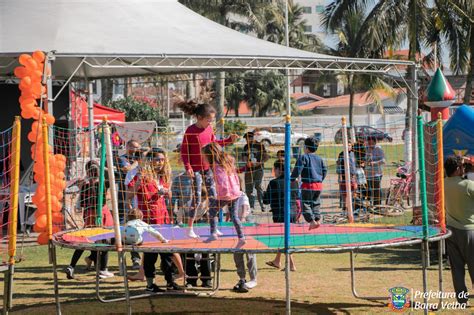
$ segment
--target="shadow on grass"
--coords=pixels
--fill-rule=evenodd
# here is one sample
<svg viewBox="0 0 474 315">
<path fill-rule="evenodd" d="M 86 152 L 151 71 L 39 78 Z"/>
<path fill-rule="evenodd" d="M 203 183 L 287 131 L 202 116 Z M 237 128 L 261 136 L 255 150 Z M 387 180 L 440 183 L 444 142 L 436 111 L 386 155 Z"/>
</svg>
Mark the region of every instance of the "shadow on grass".
<svg viewBox="0 0 474 315">
<path fill-rule="evenodd" d="M 132 301 L 132 310 L 134 314 L 154 314 L 158 313 L 173 314 L 191 314 L 228 313 L 233 314 L 240 313 L 262 313 L 281 314 L 285 313 L 286 305 L 285 301 L 281 300 L 261 298 L 250 298 L 240 297 L 234 298 L 212 297 L 201 297 L 158 295 Z M 369 308 L 378 307 L 385 307 L 385 303 L 361 301 L 361 303 L 343 303 L 338 302 L 332 303 L 328 302 L 324 303 L 305 303 L 293 301 L 291 303 L 292 312 L 299 313 L 338 314 L 351 314 L 351 309 L 365 307 Z M 123 301 L 111 304 L 103 304 L 94 299 L 89 295 L 79 295 L 78 297 L 81 301 L 72 301 L 66 302 L 61 304 L 62 312 L 66 314 L 87 313 L 101 314 L 110 313 L 118 314 L 121 313 L 126 313 L 126 305 Z M 55 304 L 34 306 L 34 310 L 35 314 L 49 314 L 55 312 Z M 20 314 L 33 311 L 33 306 L 17 306 L 12 310 Z"/>
</svg>

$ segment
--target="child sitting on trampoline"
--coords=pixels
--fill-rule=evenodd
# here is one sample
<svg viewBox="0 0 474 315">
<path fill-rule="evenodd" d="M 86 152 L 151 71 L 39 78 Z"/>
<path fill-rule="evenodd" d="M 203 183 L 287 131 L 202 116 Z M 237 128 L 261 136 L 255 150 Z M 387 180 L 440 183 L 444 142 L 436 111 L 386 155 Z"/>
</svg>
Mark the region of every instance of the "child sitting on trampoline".
<svg viewBox="0 0 474 315">
<path fill-rule="evenodd" d="M 276 177 L 270 181 L 264 194 L 263 199 L 264 203 L 270 205 L 271 210 L 274 223 L 284 223 L 284 192 L 285 194 L 284 185 L 284 161 L 275 160 L 273 170 Z M 298 186 L 296 182 L 291 182 L 290 223 L 295 223 L 300 213 L 300 207 L 298 201 Z M 273 260 L 266 262 L 267 265 L 278 269 L 281 269 L 281 254 L 279 251 Z M 291 254 L 290 257 L 290 271 L 296 271 L 296 267 Z"/>
<path fill-rule="evenodd" d="M 235 207 L 236 202 L 241 195 L 240 184 L 239 178 L 234 164 L 234 160 L 231 156 L 224 152 L 221 146 L 213 142 L 203 147 L 202 152 L 205 159 L 209 164 L 212 170 L 216 187 L 216 198 L 210 198 L 209 213 L 210 229 L 211 235 L 207 241 L 210 242 L 218 239 L 219 235 L 217 231 L 217 214 L 219 210 L 227 205 L 235 228 L 239 239 L 237 247 L 241 247 L 246 243 L 240 220 Z"/>
<path fill-rule="evenodd" d="M 143 242 L 143 234 L 146 232 L 163 243 L 168 243 L 169 241 L 163 235 L 148 224 L 143 221 L 143 212 L 135 208 L 128 212 L 128 220 L 125 226 L 124 233 L 124 243 L 128 245 L 141 245 Z M 179 273 L 174 279 L 179 279 L 185 277 L 181 256 L 175 252 L 171 258 L 171 259 L 177 268 Z M 147 268 L 151 269 L 151 266 L 143 266 L 136 275 L 129 276 L 129 280 L 143 280 L 145 276 L 145 269 Z M 147 261 L 152 261 L 152 257 L 148 257 L 147 252 L 144 255 L 144 263 Z M 147 286 L 153 287 L 149 282 Z"/>
<path fill-rule="evenodd" d="M 98 203 L 99 191 L 99 164 L 95 161 L 91 160 L 86 163 L 85 168 L 86 175 L 85 179 L 81 181 L 80 187 L 80 205 L 83 210 L 84 228 L 96 226 L 96 219 L 97 215 L 96 211 Z M 90 256 L 86 257 L 85 260 L 88 270 L 91 267 L 92 263 L 97 263 L 97 256 L 99 256 L 100 262 L 99 278 L 107 278 L 115 276 L 107 270 L 107 265 L 108 253 L 106 252 L 98 254 L 98 251 L 91 251 Z M 69 265 L 65 270 L 66 275 L 68 279 L 74 279 L 74 268 L 85 250 L 77 249 L 74 252 Z M 104 188 L 103 197 L 104 204 L 102 210 L 103 226 L 113 226 L 113 221 L 112 216 L 106 204 L 106 188 Z"/>
<path fill-rule="evenodd" d="M 295 181 L 299 176 L 301 179 L 301 199 L 303 216 L 310 225 L 309 230 L 315 229 L 320 226 L 320 197 L 322 189 L 322 184 L 327 174 L 327 167 L 323 159 L 315 153 L 317 151 L 319 144 L 315 138 L 310 137 L 305 139 L 304 145 L 305 147 L 305 154 L 301 155 L 298 159 L 291 175 L 291 181 Z"/>
</svg>

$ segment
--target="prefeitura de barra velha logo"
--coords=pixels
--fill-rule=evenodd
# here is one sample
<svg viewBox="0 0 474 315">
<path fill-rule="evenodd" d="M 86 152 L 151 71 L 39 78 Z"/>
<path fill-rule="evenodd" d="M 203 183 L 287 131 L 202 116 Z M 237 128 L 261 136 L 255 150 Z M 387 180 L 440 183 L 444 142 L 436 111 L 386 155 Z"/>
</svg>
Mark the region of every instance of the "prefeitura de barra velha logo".
<svg viewBox="0 0 474 315">
<path fill-rule="evenodd" d="M 389 300 L 389 306 L 392 310 L 397 311 L 403 311 L 410 306 L 410 302 L 408 297 L 409 289 L 408 289 L 404 287 L 394 287 L 390 289 L 389 288 L 390 295 L 391 293 Z"/>
</svg>

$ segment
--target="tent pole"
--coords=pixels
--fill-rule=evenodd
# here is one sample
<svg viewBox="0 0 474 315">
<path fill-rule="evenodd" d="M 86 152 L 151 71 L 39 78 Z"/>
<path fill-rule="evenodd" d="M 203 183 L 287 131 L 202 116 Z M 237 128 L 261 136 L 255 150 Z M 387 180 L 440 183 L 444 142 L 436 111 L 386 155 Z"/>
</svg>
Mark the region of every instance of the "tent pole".
<svg viewBox="0 0 474 315">
<path fill-rule="evenodd" d="M 90 160 L 92 160 L 96 157 L 94 152 L 95 151 L 94 144 L 94 134 L 93 129 L 94 123 L 93 94 L 93 83 L 90 81 L 88 81 L 88 116 L 89 138 L 89 150 Z"/>
</svg>

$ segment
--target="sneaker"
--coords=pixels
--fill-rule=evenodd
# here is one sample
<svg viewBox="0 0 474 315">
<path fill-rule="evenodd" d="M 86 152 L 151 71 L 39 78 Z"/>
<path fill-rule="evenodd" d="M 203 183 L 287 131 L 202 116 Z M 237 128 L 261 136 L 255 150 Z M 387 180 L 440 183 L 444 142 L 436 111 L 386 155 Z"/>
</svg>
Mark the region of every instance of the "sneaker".
<svg viewBox="0 0 474 315">
<path fill-rule="evenodd" d="M 153 286 L 146 286 L 146 287 L 145 291 L 150 292 L 157 293 L 161 292 L 165 292 L 167 290 L 162 289 L 155 284 L 151 285 Z"/>
<path fill-rule="evenodd" d="M 186 288 L 190 288 L 197 287 L 197 283 L 192 283 L 188 282 L 187 284 L 186 282 Z"/>
<path fill-rule="evenodd" d="M 171 242 L 167 239 L 164 238 L 160 241 L 163 243 L 168 243 Z"/>
<path fill-rule="evenodd" d="M 183 291 L 184 289 L 183 287 L 179 285 L 174 282 L 170 282 L 172 283 L 168 283 L 166 288 L 167 288 L 168 291 Z"/>
<path fill-rule="evenodd" d="M 133 261 L 132 269 L 135 270 L 139 270 L 141 266 L 141 264 L 140 260 L 137 260 Z"/>
<path fill-rule="evenodd" d="M 87 257 L 84 258 L 84 259 L 86 266 L 86 270 L 90 271 L 93 270 L 92 265 L 93 262 L 91 258 L 87 256 Z"/>
<path fill-rule="evenodd" d="M 69 266 L 64 270 L 65 272 L 68 280 L 69 279 L 74 279 L 74 268 L 70 266 Z"/>
<path fill-rule="evenodd" d="M 207 243 L 218 240 L 219 237 L 218 236 L 216 233 L 212 233 L 206 240 L 205 242 Z"/>
<path fill-rule="evenodd" d="M 188 233 L 188 237 L 195 239 L 200 237 L 196 234 L 195 233 L 193 229 L 190 229 Z"/>
<path fill-rule="evenodd" d="M 239 281 L 233 288 L 234 291 L 240 293 L 247 293 L 248 291 L 245 284 L 246 284 L 245 280 L 239 280 Z"/>
<path fill-rule="evenodd" d="M 212 288 L 212 282 L 209 280 L 205 281 L 203 281 L 201 287 L 206 288 Z"/>
<path fill-rule="evenodd" d="M 239 238 L 239 240 L 236 247 L 239 248 L 243 247 L 246 243 L 246 240 L 243 238 Z"/>
<path fill-rule="evenodd" d="M 245 283 L 245 287 L 248 289 L 252 289 L 257 286 L 257 280 L 251 280 Z"/>
<path fill-rule="evenodd" d="M 114 274 L 113 273 L 108 271 L 109 270 L 101 270 L 103 271 L 99 271 L 99 276 L 102 280 L 103 279 L 114 277 Z"/>
<path fill-rule="evenodd" d="M 215 233 L 217 236 L 223 236 L 223 233 L 216 228 Z"/>
</svg>

